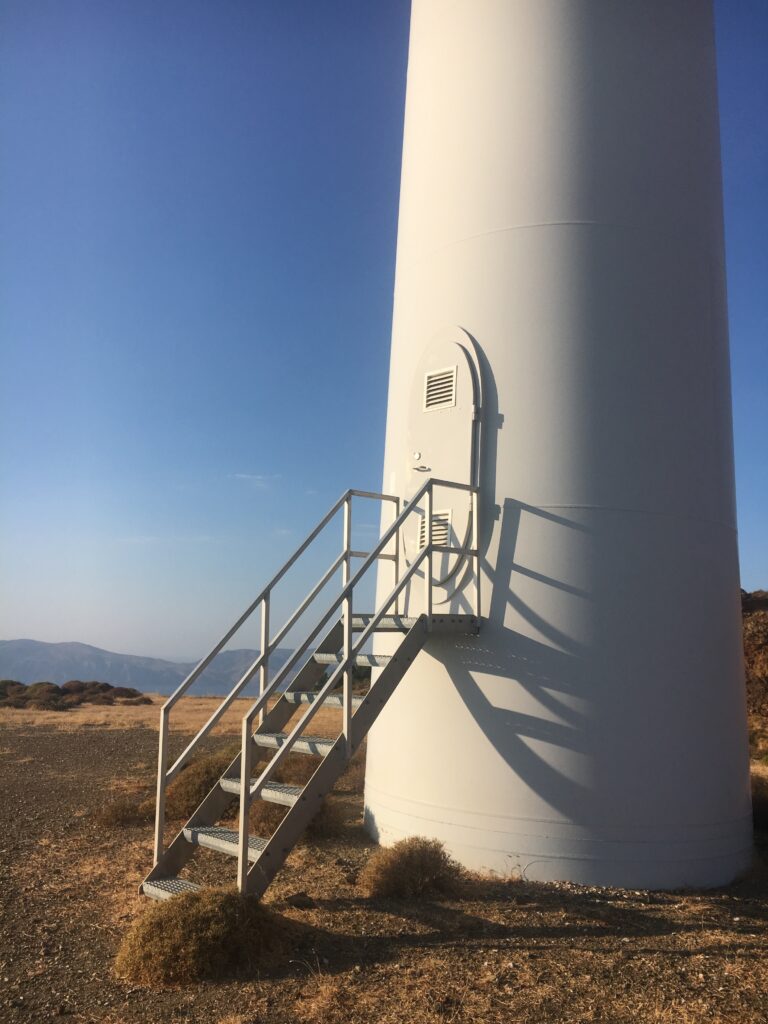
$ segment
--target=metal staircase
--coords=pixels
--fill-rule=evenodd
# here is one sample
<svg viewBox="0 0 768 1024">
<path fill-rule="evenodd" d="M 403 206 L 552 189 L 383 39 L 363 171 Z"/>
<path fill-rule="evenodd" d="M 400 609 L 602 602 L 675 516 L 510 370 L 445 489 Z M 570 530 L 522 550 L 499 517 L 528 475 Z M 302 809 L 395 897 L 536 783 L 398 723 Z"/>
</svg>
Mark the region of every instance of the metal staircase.
<svg viewBox="0 0 768 1024">
<path fill-rule="evenodd" d="M 237 858 L 237 887 L 244 893 L 262 895 L 357 749 L 431 633 L 477 633 L 480 625 L 478 490 L 468 485 L 429 479 L 407 504 L 395 496 L 350 490 L 340 498 L 228 632 L 187 677 L 161 709 L 155 833 L 154 866 L 140 887 L 146 895 L 161 900 L 198 887 L 179 874 L 199 846 Z M 241 750 L 169 846 L 164 843 L 166 787 L 191 760 L 205 738 L 245 687 L 258 673 L 259 695 L 242 720 Z M 175 704 L 257 609 L 261 612 L 260 654 L 172 765 L 168 767 L 170 716 Z M 270 602 L 277 583 L 339 513 L 343 515 L 343 550 L 285 624 L 270 639 Z M 444 488 L 467 491 L 471 505 L 471 530 L 463 546 L 433 543 L 434 490 Z M 468 603 L 471 590 L 473 614 L 433 614 L 435 555 L 452 555 L 459 566 L 466 562 L 464 604 Z M 393 520 L 369 553 L 352 549 L 352 505 L 355 498 L 393 504 Z M 340 570 L 342 587 L 274 678 L 268 679 L 269 657 L 317 599 L 319 594 Z M 373 613 L 354 612 L 354 591 L 381 560 L 391 562 L 393 587 Z M 276 781 L 274 775 L 290 752 L 323 758 L 303 787 Z M 289 808 L 272 835 L 264 837 L 249 835 L 249 812 L 257 799 Z M 339 731 L 326 738 L 305 732 L 321 707 L 340 710 Z M 389 655 L 363 653 L 362 649 L 376 633 L 398 634 L 401 638 Z M 353 666 L 370 667 L 377 672 L 365 696 L 352 694 Z M 408 564 L 403 552 L 402 532 L 415 516 L 421 545 Z M 235 794 L 239 799 L 239 829 L 219 825 Z M 419 615 L 406 614 L 415 603 L 421 608 Z M 413 590 L 424 587 L 420 602 Z M 353 574 L 354 559 L 363 561 Z M 297 723 L 288 725 L 300 711 Z"/>
</svg>

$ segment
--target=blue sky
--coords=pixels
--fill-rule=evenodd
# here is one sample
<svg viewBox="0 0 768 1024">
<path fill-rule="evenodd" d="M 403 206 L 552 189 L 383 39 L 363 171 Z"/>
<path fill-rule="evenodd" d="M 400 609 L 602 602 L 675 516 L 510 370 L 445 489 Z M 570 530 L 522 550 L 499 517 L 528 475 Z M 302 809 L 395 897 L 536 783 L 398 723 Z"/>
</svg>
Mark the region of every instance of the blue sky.
<svg viewBox="0 0 768 1024">
<path fill-rule="evenodd" d="M 346 486 L 378 489 L 382 463 L 409 9 L 408 0 L 250 0 L 162 2 L 0 0 L 0 639 L 78 640 L 120 651 L 170 657 L 196 656 L 212 642 Z M 716 4 L 719 55 L 742 578 L 746 587 L 768 586 L 768 431 L 766 427 L 768 380 L 768 145 L 764 122 L 768 101 L 768 6 L 763 0 Z M 287 607 L 322 563 L 315 559 L 304 574 L 285 585 L 280 607 Z M 369 508 L 358 518 L 361 547 L 378 516 Z"/>
</svg>

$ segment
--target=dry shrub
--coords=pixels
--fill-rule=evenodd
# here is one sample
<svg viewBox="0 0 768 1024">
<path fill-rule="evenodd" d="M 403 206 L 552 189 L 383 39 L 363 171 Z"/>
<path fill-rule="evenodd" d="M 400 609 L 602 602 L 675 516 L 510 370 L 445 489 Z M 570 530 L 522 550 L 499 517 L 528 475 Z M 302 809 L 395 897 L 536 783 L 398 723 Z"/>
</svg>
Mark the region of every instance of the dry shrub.
<svg viewBox="0 0 768 1024">
<path fill-rule="evenodd" d="M 18 697 L 12 696 L 0 700 L 0 706 L 18 709 L 24 709 L 28 707 L 28 703 L 23 699 Z"/>
<path fill-rule="evenodd" d="M 91 693 L 87 692 L 83 699 L 85 702 L 95 705 L 114 705 L 114 698 L 109 694 L 103 692 Z"/>
<path fill-rule="evenodd" d="M 294 785 L 305 785 L 312 776 L 320 763 L 320 757 L 289 752 L 275 771 L 273 781 Z"/>
<path fill-rule="evenodd" d="M 251 805 L 249 820 L 251 834 L 266 838 L 272 835 L 283 819 L 288 810 L 286 806 L 258 799 Z"/>
<path fill-rule="evenodd" d="M 447 853 L 440 841 L 417 837 L 410 837 L 394 844 L 391 848 L 378 850 L 372 854 L 361 873 L 359 883 L 368 896 L 376 898 L 400 898 L 404 899 L 435 894 L 451 895 L 457 893 L 464 876 L 462 868 Z"/>
<path fill-rule="evenodd" d="M 166 813 L 169 818 L 186 819 L 193 813 L 222 775 L 239 750 L 239 746 L 229 746 L 219 752 L 207 755 L 186 766 L 168 787 L 166 794 Z"/>
<path fill-rule="evenodd" d="M 137 689 L 128 687 L 114 687 L 111 692 L 112 696 L 116 698 L 138 698 L 143 695 Z"/>
<path fill-rule="evenodd" d="M 149 696 L 145 695 L 138 695 L 140 696 L 123 699 L 121 702 L 124 706 L 129 706 L 152 705 L 153 701 Z"/>
<path fill-rule="evenodd" d="M 123 795 L 107 802 L 96 811 L 95 818 L 98 824 L 108 827 L 139 824 L 144 824 L 152 820 L 154 813 L 154 802 L 150 800 L 140 800 L 135 797 Z"/>
<path fill-rule="evenodd" d="M 768 594 L 764 591 L 757 591 L 751 594 L 742 593 L 743 633 L 748 708 L 751 713 L 768 717 Z"/>
<path fill-rule="evenodd" d="M 755 829 L 759 831 L 768 831 L 768 773 L 759 771 L 753 769 L 751 777 L 752 791 L 752 800 L 753 820 Z"/>
<path fill-rule="evenodd" d="M 290 922 L 264 907 L 253 897 L 244 897 L 230 890 L 203 889 L 197 892 L 184 894 L 147 907 L 123 939 L 115 961 L 115 970 L 119 977 L 134 984 L 154 985 L 188 983 L 193 981 L 223 979 L 256 969 L 267 969 L 277 964 L 289 949 L 297 930 Z"/>
<path fill-rule="evenodd" d="M 79 680 L 72 680 L 62 684 L 61 688 L 63 692 L 71 694 L 81 694 L 85 689 L 86 684 Z"/>
<path fill-rule="evenodd" d="M 345 824 L 343 808 L 333 797 L 327 797 L 314 817 L 308 825 L 300 841 L 311 841 L 336 838 L 341 834 Z M 249 819 L 251 833 L 266 839 L 274 833 L 289 810 L 286 806 L 262 800 L 257 800 L 252 804 Z"/>
<path fill-rule="evenodd" d="M 350 793 L 358 795 L 362 795 L 364 791 L 365 769 L 365 746 L 363 745 L 355 754 L 339 780 L 336 787 L 338 791 Z"/>
<path fill-rule="evenodd" d="M 13 680 L 0 680 L 0 697 L 7 697 L 16 696 L 24 692 L 27 688 L 22 684 Z"/>
<path fill-rule="evenodd" d="M 55 684 L 47 682 L 38 682 L 28 686 L 25 691 L 26 700 L 32 701 L 53 700 L 59 698 L 62 694 L 61 688 Z"/>
<path fill-rule="evenodd" d="M 69 706 L 65 704 L 62 700 L 54 698 L 50 699 L 40 697 L 26 702 L 25 707 L 32 710 L 41 710 L 61 712 L 69 710 Z"/>
<path fill-rule="evenodd" d="M 345 820 L 343 807 L 339 801 L 330 796 L 324 799 L 319 810 L 309 823 L 304 833 L 303 840 L 310 841 L 338 838 L 344 829 Z"/>
</svg>

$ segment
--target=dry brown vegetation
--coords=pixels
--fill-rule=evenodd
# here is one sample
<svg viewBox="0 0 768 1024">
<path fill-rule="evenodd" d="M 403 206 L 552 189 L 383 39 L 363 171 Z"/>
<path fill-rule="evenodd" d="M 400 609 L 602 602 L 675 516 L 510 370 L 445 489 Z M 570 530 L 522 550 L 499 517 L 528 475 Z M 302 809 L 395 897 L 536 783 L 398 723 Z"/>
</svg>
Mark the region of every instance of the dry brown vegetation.
<svg viewBox="0 0 768 1024">
<path fill-rule="evenodd" d="M 229 744 L 222 749 L 195 759 L 182 769 L 168 787 L 166 794 L 166 814 L 169 819 L 188 819 L 207 794 L 217 782 L 238 752 L 239 747 L 233 744 Z"/>
<path fill-rule="evenodd" d="M 84 704 L 103 705 L 126 704 L 130 706 L 153 703 L 151 698 L 142 694 L 137 689 L 122 687 L 115 687 L 108 683 L 72 681 L 59 685 L 48 682 L 38 682 L 27 685 L 11 680 L 0 680 L 0 706 L 17 710 L 30 709 L 36 711 L 70 711 Z"/>
<path fill-rule="evenodd" d="M 220 979 L 257 969 L 269 969 L 281 960 L 296 926 L 268 909 L 252 897 L 243 898 L 235 891 L 205 889 L 145 908 L 122 940 L 115 962 L 115 970 L 119 977 L 131 982 L 146 985 L 185 983 L 210 979 Z"/>
<path fill-rule="evenodd" d="M 201 939 L 189 954 L 176 948 L 171 932 L 164 952 L 178 967 L 141 966 L 141 946 L 149 960 L 151 935 L 133 949 L 135 968 L 146 981 L 127 981 L 113 973 L 114 956 L 134 922 L 159 909 L 136 894 L 151 857 L 151 825 L 133 823 L 133 808 L 152 802 L 157 737 L 157 707 L 86 704 L 59 716 L 38 708 L 0 708 L 0 820 L 7 823 L 0 846 L 0 1019 L 5 1024 L 66 1019 L 78 1024 L 149 1024 L 183 1019 L 188 1024 L 371 1024 L 670 1024 L 764 1024 L 768 1015 L 768 721 L 760 693 L 765 691 L 763 613 L 760 594 L 745 599 L 745 636 L 757 835 L 755 868 L 746 879 L 714 892 L 647 893 L 465 877 L 456 891 L 405 898 L 366 895 L 365 876 L 378 852 L 361 829 L 363 754 L 359 754 L 326 804 L 338 818 L 329 833 L 310 835 L 293 852 L 267 894 L 263 907 L 276 916 L 277 947 L 261 951 L 258 933 L 242 962 L 218 964 L 226 980 L 183 983 L 175 970 L 199 971 Z M 190 698 L 174 709 L 172 751 L 177 754 L 215 707 L 216 699 Z M 235 866 L 227 859 L 202 849 L 183 874 L 206 887 L 233 883 Z M 228 744 L 232 755 L 246 703 L 237 701 L 205 747 L 207 757 Z M 290 755 L 281 780 L 301 784 L 316 767 L 316 759 Z M 221 942 L 219 913 L 211 933 L 201 912 L 181 927 Z M 317 734 L 332 732 L 339 714 L 320 712 L 312 727 Z M 187 777 L 189 802 L 205 795 Z M 124 801 L 110 822 L 106 806 Z M 169 822 L 167 840 L 178 830 L 179 820 Z"/>
<path fill-rule="evenodd" d="M 411 837 L 401 840 L 388 849 L 379 849 L 370 856 L 360 876 L 360 885 L 367 895 L 376 898 L 412 899 L 426 896 L 457 895 L 465 875 L 459 864 L 450 858 L 440 842 L 418 837 Z"/>
<path fill-rule="evenodd" d="M 109 800 L 98 808 L 95 814 L 95 819 L 100 825 L 110 827 L 128 825 L 146 824 L 152 821 L 154 812 L 153 802 L 149 800 L 141 800 L 133 796 L 124 794 Z"/>
<path fill-rule="evenodd" d="M 768 719 L 768 592 L 762 590 L 751 593 L 742 592 L 742 614 L 748 710 L 752 716 L 758 716 L 765 723 Z"/>
</svg>

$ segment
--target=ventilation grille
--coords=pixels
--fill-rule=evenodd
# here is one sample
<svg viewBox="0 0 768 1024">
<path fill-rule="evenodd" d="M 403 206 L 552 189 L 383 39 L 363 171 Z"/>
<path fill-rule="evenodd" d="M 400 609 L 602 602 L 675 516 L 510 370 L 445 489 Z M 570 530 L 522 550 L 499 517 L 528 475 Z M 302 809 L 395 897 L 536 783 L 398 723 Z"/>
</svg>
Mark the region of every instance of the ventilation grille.
<svg viewBox="0 0 768 1024">
<path fill-rule="evenodd" d="M 456 390 L 457 366 L 426 373 L 425 379 L 424 402 L 424 411 L 455 406 L 456 402 Z"/>
<path fill-rule="evenodd" d="M 448 546 L 450 542 L 451 511 L 435 511 L 432 516 L 432 543 L 436 546 Z M 427 542 L 426 533 L 426 517 L 423 515 L 420 521 L 419 536 L 419 549 L 425 548 Z"/>
</svg>

